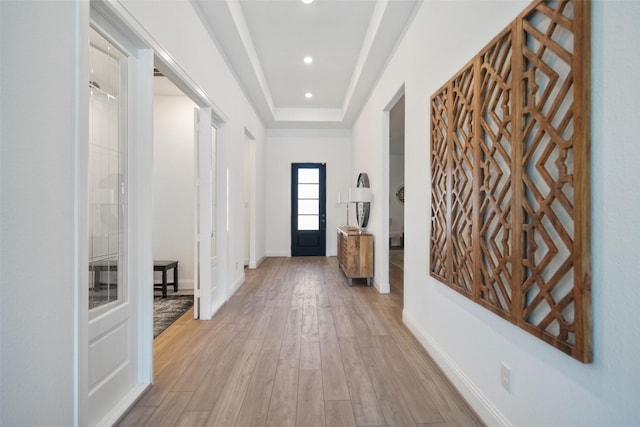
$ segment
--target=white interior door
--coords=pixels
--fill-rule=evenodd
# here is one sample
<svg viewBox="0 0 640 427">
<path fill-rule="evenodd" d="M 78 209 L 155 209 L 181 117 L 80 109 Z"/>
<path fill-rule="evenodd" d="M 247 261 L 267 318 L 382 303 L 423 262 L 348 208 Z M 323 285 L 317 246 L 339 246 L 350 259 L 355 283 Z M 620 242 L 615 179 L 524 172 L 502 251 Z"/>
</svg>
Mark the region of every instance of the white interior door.
<svg viewBox="0 0 640 427">
<path fill-rule="evenodd" d="M 195 275 L 194 286 L 199 315 L 200 319 L 210 319 L 224 301 L 219 285 L 217 247 L 217 161 L 217 132 L 212 123 L 211 108 L 200 108 L 195 111 L 196 121 L 196 151 L 196 207 L 195 258 Z"/>
<path fill-rule="evenodd" d="M 193 283 L 194 289 L 194 318 L 199 320 L 200 316 L 202 294 L 201 289 L 201 277 L 200 272 L 202 259 L 201 250 L 202 252 L 201 235 L 201 217 L 202 213 L 200 208 L 201 204 L 201 174 L 200 153 L 201 149 L 199 129 L 200 131 L 200 112 L 199 108 L 194 108 L 194 186 L 195 190 L 194 225 L 194 279 Z"/>
<path fill-rule="evenodd" d="M 89 277 L 88 370 L 88 425 L 96 425 L 108 418 L 109 414 L 138 384 L 138 361 L 137 344 L 139 331 L 137 317 L 136 281 L 132 276 L 137 255 L 132 250 L 134 239 L 130 233 L 130 196 L 129 181 L 132 146 L 127 143 L 130 127 L 128 107 L 129 82 L 133 80 L 129 76 L 135 60 L 130 61 L 129 55 L 118 48 L 109 39 L 92 28 L 90 32 L 90 82 L 88 160 L 88 252 L 87 269 Z"/>
<path fill-rule="evenodd" d="M 217 174 L 218 170 L 217 163 L 217 129 L 211 125 L 211 135 L 210 144 L 211 150 L 210 163 L 211 167 L 210 182 L 211 201 L 210 220 L 211 231 L 210 236 L 210 260 L 211 300 L 211 316 L 222 306 L 224 299 L 219 284 L 217 242 L 218 238 L 217 223 L 217 213 L 218 207 L 217 198 Z"/>
<path fill-rule="evenodd" d="M 244 265 L 248 266 L 250 262 L 250 255 L 251 233 L 250 223 L 251 209 L 251 191 L 252 173 L 253 171 L 251 165 L 251 142 L 248 136 L 245 133 L 244 150 L 244 185 L 243 189 L 244 205 Z"/>
</svg>

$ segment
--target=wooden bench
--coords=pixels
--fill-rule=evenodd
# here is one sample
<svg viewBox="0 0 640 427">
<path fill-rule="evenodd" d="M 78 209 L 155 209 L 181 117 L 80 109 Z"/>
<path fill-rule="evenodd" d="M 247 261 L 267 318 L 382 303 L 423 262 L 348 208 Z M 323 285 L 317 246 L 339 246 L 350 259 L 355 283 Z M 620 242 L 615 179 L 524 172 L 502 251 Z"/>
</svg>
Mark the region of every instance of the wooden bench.
<svg viewBox="0 0 640 427">
<path fill-rule="evenodd" d="M 167 287 L 169 284 L 173 285 L 174 292 L 178 292 L 178 261 L 174 260 L 154 260 L 154 272 L 162 272 L 162 283 L 154 284 L 154 287 L 162 287 L 162 295 L 165 299 L 167 295 Z M 96 291 L 100 288 L 100 272 L 113 272 L 117 271 L 117 261 L 114 259 L 104 259 L 106 260 L 93 261 L 89 263 L 89 271 L 93 272 L 94 278 L 93 286 Z M 171 270 L 173 268 L 173 283 L 167 283 L 167 271 Z"/>
<path fill-rule="evenodd" d="M 174 293 L 178 291 L 178 261 L 172 260 L 154 260 L 154 272 L 162 272 L 162 283 L 154 283 L 154 287 L 162 287 L 162 297 L 166 299 L 167 293 L 167 271 L 173 269 L 173 280 L 172 284 L 174 289 Z"/>
</svg>

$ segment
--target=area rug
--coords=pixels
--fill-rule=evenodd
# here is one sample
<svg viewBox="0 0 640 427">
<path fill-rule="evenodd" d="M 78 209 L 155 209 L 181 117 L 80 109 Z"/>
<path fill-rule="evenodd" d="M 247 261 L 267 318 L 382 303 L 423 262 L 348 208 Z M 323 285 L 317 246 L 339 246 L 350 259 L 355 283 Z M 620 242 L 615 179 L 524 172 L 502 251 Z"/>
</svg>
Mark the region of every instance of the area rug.
<svg viewBox="0 0 640 427">
<path fill-rule="evenodd" d="M 169 295 L 165 298 L 163 298 L 158 296 L 154 297 L 154 339 L 158 336 L 193 306 L 193 295 Z"/>
</svg>

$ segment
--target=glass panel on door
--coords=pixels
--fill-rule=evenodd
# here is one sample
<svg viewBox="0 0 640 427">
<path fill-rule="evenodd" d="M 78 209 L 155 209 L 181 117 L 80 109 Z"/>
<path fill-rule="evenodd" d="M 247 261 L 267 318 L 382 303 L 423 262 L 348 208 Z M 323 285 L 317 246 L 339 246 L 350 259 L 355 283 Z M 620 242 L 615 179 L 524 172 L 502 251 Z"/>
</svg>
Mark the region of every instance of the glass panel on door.
<svg viewBox="0 0 640 427">
<path fill-rule="evenodd" d="M 125 275 L 126 243 L 126 223 L 127 201 L 126 193 L 127 149 L 125 133 L 120 131 L 123 127 L 122 112 L 123 80 L 121 76 L 121 60 L 125 57 L 122 53 L 95 31 L 91 28 L 90 51 L 90 103 L 88 188 L 89 256 L 88 264 L 89 278 L 89 309 L 94 309 L 122 299 L 122 292 Z"/>
<path fill-rule="evenodd" d="M 305 169 L 301 168 L 298 172 L 298 230 L 319 230 L 320 223 L 319 218 L 319 210 L 320 202 L 319 198 L 320 192 L 319 168 L 309 168 Z"/>
</svg>

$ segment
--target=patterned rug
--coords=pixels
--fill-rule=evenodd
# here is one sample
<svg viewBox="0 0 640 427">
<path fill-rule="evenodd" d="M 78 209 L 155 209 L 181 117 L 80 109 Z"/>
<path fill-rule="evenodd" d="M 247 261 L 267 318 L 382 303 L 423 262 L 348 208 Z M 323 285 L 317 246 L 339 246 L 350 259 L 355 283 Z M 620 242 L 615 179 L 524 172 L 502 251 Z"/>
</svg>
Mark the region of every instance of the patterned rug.
<svg viewBox="0 0 640 427">
<path fill-rule="evenodd" d="M 158 336 L 193 306 L 194 295 L 168 295 L 166 299 L 158 296 L 154 297 L 154 339 Z"/>
</svg>

